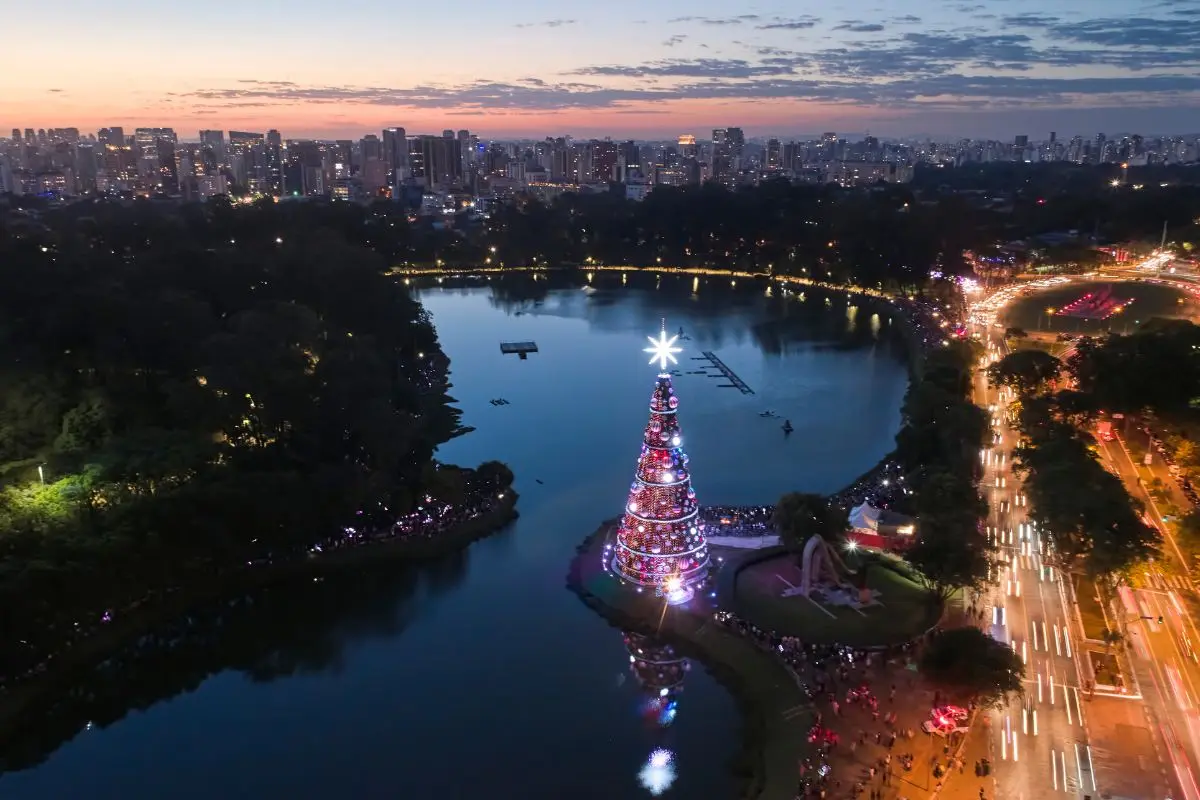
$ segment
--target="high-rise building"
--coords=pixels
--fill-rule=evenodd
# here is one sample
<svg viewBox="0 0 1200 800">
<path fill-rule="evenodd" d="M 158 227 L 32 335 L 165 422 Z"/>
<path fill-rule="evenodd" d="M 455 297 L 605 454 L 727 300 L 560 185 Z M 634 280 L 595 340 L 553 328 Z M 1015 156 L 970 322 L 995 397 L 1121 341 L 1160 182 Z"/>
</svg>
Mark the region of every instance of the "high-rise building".
<svg viewBox="0 0 1200 800">
<path fill-rule="evenodd" d="M 97 187 L 98 157 L 96 150 L 96 145 L 88 142 L 78 142 L 76 146 L 75 159 L 75 177 L 78 191 L 82 193 L 94 192 Z"/>
<path fill-rule="evenodd" d="M 98 140 L 101 145 L 106 148 L 122 148 L 126 146 L 125 136 L 122 127 L 116 126 L 103 128 L 99 130 Z"/>
<path fill-rule="evenodd" d="M 283 155 L 281 134 L 278 130 L 272 129 L 267 131 L 265 148 L 266 170 L 267 184 L 266 189 L 267 193 L 273 196 L 280 196 L 283 192 Z"/>
<path fill-rule="evenodd" d="M 463 178 L 461 145 L 452 130 L 446 130 L 441 137 L 429 135 L 422 135 L 409 138 L 409 156 L 411 176 L 427 188 L 446 189 L 460 184 Z"/>
<path fill-rule="evenodd" d="M 201 157 L 205 163 L 206 169 L 205 174 L 211 174 L 226 164 L 227 158 L 226 153 L 224 132 L 220 130 L 201 130 L 199 133 L 201 149 Z M 212 168 L 207 168 L 211 162 Z"/>
<path fill-rule="evenodd" d="M 619 155 L 618 145 L 610 140 L 592 140 L 590 144 L 591 158 L 591 167 L 589 179 L 599 182 L 608 182 L 616 179 L 617 166 Z"/>
<path fill-rule="evenodd" d="M 1016 135 L 1014 142 L 1014 146 L 1019 149 L 1025 149 L 1028 145 L 1028 135 Z"/>
<path fill-rule="evenodd" d="M 383 161 L 383 149 L 381 140 L 373 134 L 368 134 L 361 139 L 360 145 L 363 162 L 372 161 Z"/>
<path fill-rule="evenodd" d="M 403 127 L 392 127 L 382 130 L 382 147 L 383 159 L 387 166 L 390 178 L 390 182 L 395 180 L 397 176 L 407 177 L 408 161 L 408 143 L 406 131 Z"/>
<path fill-rule="evenodd" d="M 227 159 L 229 172 L 232 177 L 232 182 L 239 190 L 266 193 L 269 189 L 267 177 L 267 162 L 265 138 L 263 133 L 230 130 L 228 134 Z"/>
<path fill-rule="evenodd" d="M 20 144 L 21 142 L 21 130 L 15 127 L 12 131 L 12 138 L 13 143 Z"/>
<path fill-rule="evenodd" d="M 22 194 L 22 189 L 21 182 L 17 180 L 7 160 L 0 158 L 0 193 Z M 20 137 L 14 137 L 15 140 Z"/>
<path fill-rule="evenodd" d="M 741 149 L 744 144 L 744 137 L 740 128 L 713 129 L 712 137 L 711 180 L 732 189 L 736 184 L 736 179 L 738 168 L 738 159 Z"/>
<path fill-rule="evenodd" d="M 781 160 L 782 156 L 781 148 L 781 144 L 778 139 L 772 138 L 768 140 L 765 151 L 764 166 L 767 170 L 778 170 L 782 168 Z"/>
<path fill-rule="evenodd" d="M 641 160 L 641 149 L 634 140 L 628 140 L 621 143 L 619 147 L 621 160 L 624 165 L 629 169 L 640 168 Z"/>
<path fill-rule="evenodd" d="M 473 161 L 473 155 L 471 145 L 471 136 L 469 131 L 465 129 L 460 129 L 456 134 L 457 144 L 461 161 L 460 172 L 465 181 L 471 173 L 471 165 Z"/>
<path fill-rule="evenodd" d="M 156 187 L 158 191 L 169 196 L 177 195 L 179 191 L 178 169 L 176 158 L 176 142 L 174 137 L 159 136 L 154 139 L 155 155 L 155 171 L 153 176 L 157 182 Z"/>
</svg>

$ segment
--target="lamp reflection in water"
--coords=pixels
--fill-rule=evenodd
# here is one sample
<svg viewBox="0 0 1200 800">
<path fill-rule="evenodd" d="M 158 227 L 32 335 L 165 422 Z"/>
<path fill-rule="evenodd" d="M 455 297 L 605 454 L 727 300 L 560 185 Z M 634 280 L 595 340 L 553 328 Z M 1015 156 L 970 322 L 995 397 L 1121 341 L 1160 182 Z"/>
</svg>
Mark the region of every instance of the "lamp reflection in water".
<svg viewBox="0 0 1200 800">
<path fill-rule="evenodd" d="M 640 708 L 643 718 L 657 731 L 663 731 L 674 722 L 678 709 L 678 698 L 689 664 L 671 645 L 649 636 L 628 632 L 623 636 L 630 660 L 630 668 L 644 695 Z M 638 773 L 639 783 L 654 797 L 665 792 L 676 779 L 675 756 L 669 749 L 659 746 L 654 749 Z"/>
<path fill-rule="evenodd" d="M 674 758 L 670 750 L 660 748 L 653 751 L 646 763 L 639 772 L 639 780 L 641 784 L 651 795 L 656 796 L 663 794 L 674 782 L 676 775 L 673 764 Z"/>
</svg>

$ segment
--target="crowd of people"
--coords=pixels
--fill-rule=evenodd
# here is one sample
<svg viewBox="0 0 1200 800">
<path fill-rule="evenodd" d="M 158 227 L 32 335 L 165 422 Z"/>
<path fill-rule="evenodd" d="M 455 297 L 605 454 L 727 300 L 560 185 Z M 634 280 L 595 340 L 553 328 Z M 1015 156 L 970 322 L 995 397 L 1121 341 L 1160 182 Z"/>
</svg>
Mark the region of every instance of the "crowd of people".
<svg viewBox="0 0 1200 800">
<path fill-rule="evenodd" d="M 883 798 L 886 787 L 892 787 L 897 777 L 913 770 L 915 761 L 911 752 L 894 752 L 915 737 L 915 730 L 901 726 L 895 706 L 898 688 L 893 682 L 885 691 L 874 686 L 886 668 L 897 662 L 909 662 L 918 641 L 876 648 L 858 648 L 835 644 L 814 644 L 766 629 L 724 610 L 714 613 L 715 622 L 751 640 L 760 648 L 777 656 L 815 707 L 815 719 L 807 739 L 815 746 L 799 763 L 796 798 Z M 842 722 L 839 726 L 844 732 L 849 720 L 841 719 L 855 713 L 861 728 L 847 743 L 825 716 L 825 711 Z M 835 770 L 834 754 L 840 754 L 857 766 L 858 773 Z M 944 774 L 953 759 L 944 764 L 932 764 L 935 775 Z M 873 744 L 880 755 L 867 755 L 867 746 Z"/>
<path fill-rule="evenodd" d="M 873 469 L 845 488 L 829 498 L 830 505 L 848 511 L 865 502 L 877 508 L 890 508 L 901 500 L 906 490 L 902 465 L 897 461 L 887 457 Z"/>
<path fill-rule="evenodd" d="M 705 534 L 709 536 L 730 536 L 757 537 L 775 534 L 775 530 L 772 520 L 775 508 L 773 505 L 756 506 L 725 506 L 716 505 L 701 507 L 700 516 L 705 524 Z"/>
<path fill-rule="evenodd" d="M 469 493 L 468 500 L 458 504 L 445 503 L 426 495 L 417 509 L 396 519 L 390 527 L 361 530 L 354 527 L 346 527 L 342 531 L 311 547 L 309 551 L 313 555 L 374 542 L 389 542 L 435 538 L 445 532 L 477 518 L 493 509 L 499 500 L 494 491 Z"/>
</svg>

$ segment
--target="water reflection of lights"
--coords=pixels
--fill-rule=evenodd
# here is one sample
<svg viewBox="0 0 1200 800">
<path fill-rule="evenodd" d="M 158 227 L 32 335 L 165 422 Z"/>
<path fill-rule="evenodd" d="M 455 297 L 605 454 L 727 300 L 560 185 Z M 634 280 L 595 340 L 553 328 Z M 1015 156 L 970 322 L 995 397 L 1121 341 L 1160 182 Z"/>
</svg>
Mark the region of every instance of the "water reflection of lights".
<svg viewBox="0 0 1200 800">
<path fill-rule="evenodd" d="M 656 796 L 663 794 L 674 782 L 676 775 L 673 763 L 674 757 L 671 751 L 659 748 L 653 751 L 639 773 L 639 780 L 641 784 L 651 795 Z"/>
</svg>

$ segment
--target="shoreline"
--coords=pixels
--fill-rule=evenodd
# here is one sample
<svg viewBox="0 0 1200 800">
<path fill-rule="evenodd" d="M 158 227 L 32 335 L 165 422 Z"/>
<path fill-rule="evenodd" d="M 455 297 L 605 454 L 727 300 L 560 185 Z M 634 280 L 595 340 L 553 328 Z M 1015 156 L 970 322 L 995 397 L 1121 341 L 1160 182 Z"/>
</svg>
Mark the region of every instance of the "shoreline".
<svg viewBox="0 0 1200 800">
<path fill-rule="evenodd" d="M 661 614 L 660 604 L 653 597 L 631 594 L 600 566 L 604 542 L 615 521 L 605 521 L 578 546 L 567 573 L 567 586 L 584 604 L 616 629 L 653 635 L 669 641 L 683 656 L 695 659 L 731 693 L 741 717 L 743 729 L 740 746 L 729 767 L 742 784 L 738 796 L 747 800 L 792 800 L 796 792 L 797 754 L 806 743 L 812 719 L 808 712 L 784 716 L 776 711 L 810 707 L 811 703 L 781 662 L 746 639 L 721 626 L 713 624 L 708 611 L 668 606 L 656 631 L 653 621 Z"/>
<path fill-rule="evenodd" d="M 520 495 L 510 488 L 505 491 L 505 497 L 489 510 L 438 536 L 375 542 L 263 567 L 245 568 L 209 581 L 184 587 L 158 602 L 125 615 L 102 631 L 83 640 L 60 656 L 48 662 L 45 671 L 0 691 L 0 748 L 21 731 L 25 714 L 36 708 L 48 694 L 102 660 L 105 656 L 142 635 L 145 631 L 186 613 L 189 609 L 236 592 L 244 592 L 303 577 L 314 577 L 334 571 L 374 563 L 397 561 L 426 561 L 463 550 L 473 543 L 500 531 L 520 515 L 515 506 Z"/>
</svg>

